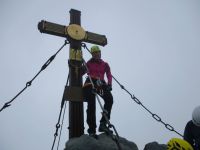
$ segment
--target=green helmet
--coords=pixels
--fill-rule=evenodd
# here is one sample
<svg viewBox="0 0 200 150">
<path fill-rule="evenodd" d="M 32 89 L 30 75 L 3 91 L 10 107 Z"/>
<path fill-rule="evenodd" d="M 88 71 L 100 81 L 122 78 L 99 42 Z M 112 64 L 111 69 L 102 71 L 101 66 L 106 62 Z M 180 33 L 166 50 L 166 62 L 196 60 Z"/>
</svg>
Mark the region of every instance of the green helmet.
<svg viewBox="0 0 200 150">
<path fill-rule="evenodd" d="M 98 52 L 100 52 L 101 51 L 99 47 L 100 46 L 95 45 L 91 47 L 91 53 Z"/>
</svg>

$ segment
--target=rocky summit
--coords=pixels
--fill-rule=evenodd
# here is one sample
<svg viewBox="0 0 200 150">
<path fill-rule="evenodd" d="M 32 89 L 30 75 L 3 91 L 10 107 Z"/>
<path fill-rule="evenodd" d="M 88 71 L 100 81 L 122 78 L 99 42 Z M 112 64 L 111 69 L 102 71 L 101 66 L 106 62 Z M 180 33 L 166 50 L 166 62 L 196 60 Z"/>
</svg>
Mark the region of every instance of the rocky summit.
<svg viewBox="0 0 200 150">
<path fill-rule="evenodd" d="M 66 142 L 65 149 L 63 150 L 139 150 L 137 146 L 134 142 L 129 141 L 126 139 L 122 137 L 119 137 L 119 138 L 117 141 L 115 137 L 112 137 L 110 136 L 103 133 L 99 135 L 98 136 L 98 140 L 85 134 L 79 137 L 73 138 L 72 138 Z M 154 142 L 146 144 L 144 150 L 166 150 L 166 145 L 162 144 L 158 144 L 157 142 Z"/>
</svg>

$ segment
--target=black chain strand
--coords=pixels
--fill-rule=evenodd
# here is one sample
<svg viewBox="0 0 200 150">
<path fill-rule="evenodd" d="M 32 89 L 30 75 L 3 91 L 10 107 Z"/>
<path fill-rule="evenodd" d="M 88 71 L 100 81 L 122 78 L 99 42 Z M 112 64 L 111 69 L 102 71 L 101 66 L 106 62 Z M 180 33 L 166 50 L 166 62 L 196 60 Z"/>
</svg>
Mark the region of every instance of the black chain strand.
<svg viewBox="0 0 200 150">
<path fill-rule="evenodd" d="M 39 74 L 45 69 L 46 69 L 49 64 L 53 61 L 56 56 L 62 49 L 66 44 L 70 44 L 69 43 L 66 39 L 65 42 L 57 52 L 49 58 L 41 68 L 39 72 L 29 81 L 27 82 L 25 87 L 15 96 L 9 101 L 4 104 L 4 105 L 0 110 L 0 112 L 6 108 L 12 105 L 10 104 L 21 94 L 30 86 L 32 85 L 32 83 Z"/>
<path fill-rule="evenodd" d="M 64 92 L 63 94 L 63 98 L 62 98 L 60 111 L 58 119 L 56 126 L 56 130 L 54 134 L 54 138 L 53 143 L 51 149 L 52 150 L 53 150 L 55 145 L 56 139 L 58 135 L 59 128 L 61 127 L 60 132 L 59 138 L 58 141 L 57 150 L 58 150 L 60 142 L 60 140 L 62 129 L 64 119 L 66 107 L 66 102 L 64 98 Z M 69 84 L 69 73 L 68 76 L 66 86 Z M 62 122 L 60 126 L 61 114 L 62 116 Z M 62 114 L 63 106 L 64 108 L 63 116 Z"/>
<path fill-rule="evenodd" d="M 168 124 L 163 121 L 162 121 L 161 117 L 160 117 L 156 114 L 151 112 L 148 108 L 143 105 L 142 102 L 133 95 L 121 84 L 120 83 L 113 75 L 112 77 L 119 85 L 122 89 L 126 91 L 137 104 L 142 106 L 146 111 L 150 113 L 153 118 L 157 121 L 162 123 L 169 131 L 173 131 L 174 132 L 180 136 L 183 137 L 183 135 L 176 131 L 172 126 Z"/>
</svg>

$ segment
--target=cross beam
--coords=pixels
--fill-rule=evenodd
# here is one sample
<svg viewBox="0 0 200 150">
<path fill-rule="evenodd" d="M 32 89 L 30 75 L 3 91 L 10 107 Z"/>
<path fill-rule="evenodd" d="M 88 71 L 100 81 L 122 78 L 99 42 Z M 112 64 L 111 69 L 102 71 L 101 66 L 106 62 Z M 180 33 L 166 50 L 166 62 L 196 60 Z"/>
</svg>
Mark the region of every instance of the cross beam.
<svg viewBox="0 0 200 150">
<path fill-rule="evenodd" d="M 82 77 L 81 72 L 82 60 L 82 56 L 81 43 L 82 41 L 90 43 L 99 45 L 104 46 L 107 44 L 107 39 L 105 35 L 102 35 L 86 31 L 81 27 L 81 12 L 77 10 L 71 8 L 70 13 L 70 22 L 68 26 L 66 26 L 42 20 L 42 21 L 38 23 L 38 28 L 40 32 L 62 37 L 67 38 L 70 43 L 69 64 L 69 87 L 64 89 L 71 89 L 72 91 L 67 90 L 69 94 L 74 95 L 71 93 L 75 93 L 75 100 L 69 100 L 69 138 L 78 137 L 84 134 L 84 127 L 83 98 L 80 96 L 76 96 L 79 95 L 82 87 Z M 65 95 L 65 91 L 64 93 L 64 97 L 66 101 L 67 100 Z M 77 89 L 79 90 L 74 90 Z"/>
<path fill-rule="evenodd" d="M 69 40 L 71 38 L 75 40 L 79 40 L 90 43 L 95 44 L 102 45 L 100 46 L 105 46 L 107 43 L 107 39 L 105 35 L 102 35 L 87 31 L 83 31 L 85 30 L 79 26 L 78 26 L 73 23 L 71 25 L 67 26 L 61 25 L 46 21 L 42 20 L 38 25 L 38 28 L 41 33 L 45 33 L 57 36 L 64 37 L 68 38 Z M 72 33 L 73 32 L 75 33 Z"/>
</svg>

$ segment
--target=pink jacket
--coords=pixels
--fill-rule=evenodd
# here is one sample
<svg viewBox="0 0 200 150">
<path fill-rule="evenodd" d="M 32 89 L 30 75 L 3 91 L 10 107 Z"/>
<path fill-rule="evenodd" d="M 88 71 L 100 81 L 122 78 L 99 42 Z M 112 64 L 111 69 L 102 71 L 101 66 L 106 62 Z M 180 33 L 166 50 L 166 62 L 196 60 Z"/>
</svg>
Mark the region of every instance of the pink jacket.
<svg viewBox="0 0 200 150">
<path fill-rule="evenodd" d="M 91 78 L 95 78 L 96 79 L 100 78 L 100 80 L 106 81 L 104 80 L 104 76 L 106 73 L 107 80 L 108 82 L 106 83 L 112 85 L 112 77 L 111 73 L 110 68 L 107 62 L 104 62 L 102 59 L 98 60 L 90 59 L 87 63 L 88 71 L 89 69 L 89 76 L 90 74 Z"/>
</svg>

